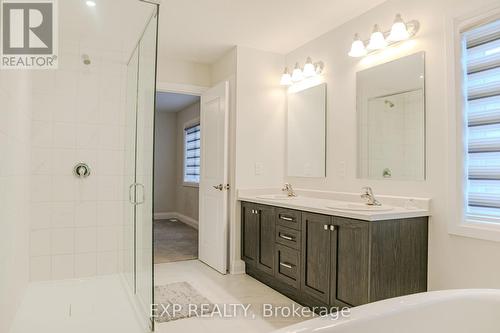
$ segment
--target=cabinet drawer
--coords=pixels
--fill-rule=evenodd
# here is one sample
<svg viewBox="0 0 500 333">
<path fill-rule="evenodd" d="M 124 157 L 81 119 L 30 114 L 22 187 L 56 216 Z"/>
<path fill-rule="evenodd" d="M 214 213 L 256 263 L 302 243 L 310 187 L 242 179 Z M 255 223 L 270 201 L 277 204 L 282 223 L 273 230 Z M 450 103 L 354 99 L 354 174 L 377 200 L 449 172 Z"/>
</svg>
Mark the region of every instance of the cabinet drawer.
<svg viewBox="0 0 500 333">
<path fill-rule="evenodd" d="M 300 250 L 301 238 L 301 232 L 297 230 L 282 226 L 278 225 L 276 228 L 276 242 L 282 245 L 283 245 L 287 246 L 296 250 Z"/>
<path fill-rule="evenodd" d="M 283 226 L 291 228 L 298 230 L 300 230 L 301 226 L 300 224 L 301 216 L 301 212 L 299 211 L 289 209 L 279 208 L 276 211 L 277 224 Z"/>
<path fill-rule="evenodd" d="M 298 251 L 278 244 L 276 246 L 276 278 L 281 281 L 295 288 L 299 288 L 300 268 L 300 256 Z"/>
</svg>

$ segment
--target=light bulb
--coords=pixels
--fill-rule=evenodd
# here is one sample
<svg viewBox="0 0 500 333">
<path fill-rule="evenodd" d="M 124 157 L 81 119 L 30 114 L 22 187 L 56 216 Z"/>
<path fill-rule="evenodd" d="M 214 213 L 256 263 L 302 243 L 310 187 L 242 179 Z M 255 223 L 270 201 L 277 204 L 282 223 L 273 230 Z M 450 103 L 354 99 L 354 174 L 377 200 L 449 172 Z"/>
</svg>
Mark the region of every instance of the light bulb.
<svg viewBox="0 0 500 333">
<path fill-rule="evenodd" d="M 94 7 L 96 6 L 96 2 L 94 1 L 88 0 L 87 2 L 86 0 L 86 5 L 90 7 Z"/>
<path fill-rule="evenodd" d="M 352 44 L 350 52 L 348 54 L 349 56 L 354 57 L 361 57 L 366 55 L 367 53 L 364 43 L 360 39 L 358 34 L 355 34 L 353 43 Z"/>
<path fill-rule="evenodd" d="M 316 72 L 315 67 L 312 62 L 312 58 L 308 57 L 304 66 L 303 75 L 306 77 L 311 77 L 316 75 Z"/>
<path fill-rule="evenodd" d="M 387 46 L 387 42 L 383 34 L 380 30 L 378 26 L 379 25 L 375 25 L 368 45 L 367 48 L 371 50 L 378 50 L 386 47 Z"/>
<path fill-rule="evenodd" d="M 407 27 L 402 18 L 400 14 L 397 14 L 396 16 L 389 35 L 388 38 L 390 41 L 395 42 L 406 40 L 410 37 L 410 35 L 407 29 Z"/>
<path fill-rule="evenodd" d="M 303 80 L 304 76 L 302 71 L 297 62 L 295 66 L 295 67 L 292 73 L 292 80 L 293 82 L 297 82 Z"/>
<path fill-rule="evenodd" d="M 287 68 L 286 67 L 280 81 L 280 85 L 287 86 L 292 85 L 292 78 Z"/>
</svg>

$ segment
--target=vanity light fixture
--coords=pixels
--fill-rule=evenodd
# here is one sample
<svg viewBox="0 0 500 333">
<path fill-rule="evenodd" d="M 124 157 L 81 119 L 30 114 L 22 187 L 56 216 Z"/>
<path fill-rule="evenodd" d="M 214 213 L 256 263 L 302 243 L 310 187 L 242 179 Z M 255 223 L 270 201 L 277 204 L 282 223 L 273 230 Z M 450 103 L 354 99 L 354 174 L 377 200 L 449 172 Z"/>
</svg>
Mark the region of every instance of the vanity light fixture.
<svg viewBox="0 0 500 333">
<path fill-rule="evenodd" d="M 303 73 L 305 78 L 310 77 L 316 75 L 316 69 L 312 61 L 311 57 L 308 57 L 304 66 Z"/>
<path fill-rule="evenodd" d="M 401 14 L 397 14 L 396 16 L 389 35 L 388 38 L 391 41 L 396 42 L 406 40 L 410 38 L 410 34 L 408 31 L 407 25 L 404 22 L 401 16 Z"/>
<path fill-rule="evenodd" d="M 298 61 L 295 65 L 295 66 L 292 73 L 292 77 L 291 77 L 293 82 L 298 82 L 304 79 L 304 76 L 301 68 L 300 67 Z"/>
<path fill-rule="evenodd" d="M 385 48 L 387 46 L 387 42 L 385 39 L 384 34 L 380 31 L 379 26 L 375 24 L 369 43 L 367 47 L 368 50 L 377 50 Z"/>
<path fill-rule="evenodd" d="M 420 25 L 418 21 L 414 20 L 407 22 L 403 21 L 401 14 L 396 14 L 395 19 L 390 31 L 382 32 L 377 24 L 375 25 L 369 41 L 367 43 L 361 40 L 358 34 L 355 34 L 354 40 L 351 46 L 351 51 L 347 54 L 352 57 L 362 57 L 368 54 L 385 48 L 406 40 L 416 35 L 419 29 Z"/>
<path fill-rule="evenodd" d="M 298 83 L 302 81 L 310 81 L 315 78 L 319 77 L 323 71 L 324 65 L 321 61 L 313 63 L 311 57 L 307 57 L 306 62 L 302 69 L 297 61 L 291 74 L 286 66 L 280 80 L 280 85 L 285 86 L 290 86 L 294 84 Z"/>
<path fill-rule="evenodd" d="M 289 86 L 293 84 L 292 78 L 287 67 L 286 67 L 280 81 L 280 85 L 287 86 Z"/>
<path fill-rule="evenodd" d="M 360 39 L 358 34 L 356 33 L 352 44 L 351 49 L 348 55 L 352 57 L 361 57 L 366 55 L 367 51 L 365 47 L 364 42 Z"/>
</svg>

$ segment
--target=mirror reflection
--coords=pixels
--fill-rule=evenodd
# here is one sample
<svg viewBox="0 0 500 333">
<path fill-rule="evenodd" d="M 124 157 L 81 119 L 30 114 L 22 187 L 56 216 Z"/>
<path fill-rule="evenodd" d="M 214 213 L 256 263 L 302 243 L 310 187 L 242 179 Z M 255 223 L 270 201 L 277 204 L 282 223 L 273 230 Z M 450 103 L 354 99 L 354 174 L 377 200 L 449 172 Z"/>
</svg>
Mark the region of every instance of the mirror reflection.
<svg viewBox="0 0 500 333">
<path fill-rule="evenodd" d="M 288 92 L 287 134 L 287 175 L 298 177 L 325 177 L 326 159 L 326 84 L 321 84 L 310 88 L 296 92 Z"/>
<path fill-rule="evenodd" d="M 425 60 L 423 51 L 403 58 L 362 71 L 357 73 L 357 103 L 358 125 L 358 177 L 374 179 L 423 180 L 425 176 L 425 107 L 424 84 Z"/>
</svg>

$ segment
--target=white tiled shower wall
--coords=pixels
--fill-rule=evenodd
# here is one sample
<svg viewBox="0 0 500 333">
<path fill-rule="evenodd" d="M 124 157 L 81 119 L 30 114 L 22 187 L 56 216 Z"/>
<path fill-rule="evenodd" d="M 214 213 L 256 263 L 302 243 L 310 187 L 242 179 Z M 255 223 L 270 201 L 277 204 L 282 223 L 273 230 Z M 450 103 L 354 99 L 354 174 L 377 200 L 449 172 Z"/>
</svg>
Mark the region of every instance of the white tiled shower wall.
<svg viewBox="0 0 500 333">
<path fill-rule="evenodd" d="M 23 297 L 25 288 L 28 282 L 29 215 L 30 165 L 30 133 L 31 123 L 30 100 L 30 85 L 29 72 L 12 70 L 0 70 L 0 332 L 6 332 L 14 316 L 18 305 Z"/>
<path fill-rule="evenodd" d="M 120 267 L 119 252 L 122 247 L 122 233 L 123 199 L 125 90 L 126 68 L 121 52 L 98 49 L 89 49 L 77 45 L 60 53 L 60 69 L 53 71 L 40 71 L 33 73 L 32 161 L 30 256 L 30 281 L 76 278 L 117 273 Z M 73 175 L 73 169 L 77 162 L 85 162 L 91 167 L 91 176 L 81 180 Z M 83 65 L 82 54 L 89 54 L 91 65 Z"/>
</svg>

